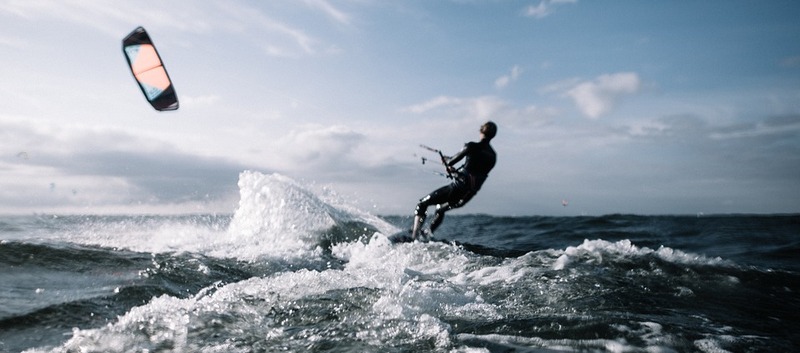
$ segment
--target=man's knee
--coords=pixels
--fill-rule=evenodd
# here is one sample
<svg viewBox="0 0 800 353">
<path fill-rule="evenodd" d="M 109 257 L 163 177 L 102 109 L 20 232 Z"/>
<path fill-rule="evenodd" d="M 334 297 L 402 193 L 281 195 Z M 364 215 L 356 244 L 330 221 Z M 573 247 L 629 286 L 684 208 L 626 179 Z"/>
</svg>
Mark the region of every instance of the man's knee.
<svg viewBox="0 0 800 353">
<path fill-rule="evenodd" d="M 417 205 L 415 209 L 415 215 L 418 216 L 423 217 L 425 216 L 427 212 L 427 208 L 429 207 L 429 202 L 431 198 L 430 194 L 421 199 L 419 203 Z"/>
<path fill-rule="evenodd" d="M 449 203 L 446 203 L 442 204 L 438 204 L 436 207 L 435 214 L 435 218 L 440 219 L 444 217 L 445 213 L 453 208 Z"/>
<path fill-rule="evenodd" d="M 420 203 L 416 206 L 415 211 L 415 215 L 421 217 L 425 217 L 426 214 L 427 206 L 422 204 L 423 203 Z"/>
<path fill-rule="evenodd" d="M 445 212 L 451 209 L 448 203 L 444 203 L 446 204 L 441 204 L 437 205 L 434 217 L 432 222 L 430 226 L 431 232 L 436 231 L 443 221 L 445 216 Z"/>
</svg>

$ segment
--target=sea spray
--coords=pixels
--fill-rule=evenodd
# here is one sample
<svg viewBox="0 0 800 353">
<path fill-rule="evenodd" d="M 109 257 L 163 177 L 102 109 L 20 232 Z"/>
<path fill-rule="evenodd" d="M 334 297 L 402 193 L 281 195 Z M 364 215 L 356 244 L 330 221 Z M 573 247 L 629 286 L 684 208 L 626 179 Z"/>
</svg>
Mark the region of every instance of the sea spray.
<svg viewBox="0 0 800 353">
<path fill-rule="evenodd" d="M 451 216 L 431 243 L 390 244 L 385 236 L 398 227 L 346 205 L 346 199 L 331 197 L 283 176 L 244 172 L 242 192 L 252 196 L 231 216 L 96 216 L 2 219 L 11 235 L 0 240 L 0 296 L 8 309 L 0 320 L 0 351 L 61 352 L 178 352 L 346 351 L 391 352 L 422 351 L 452 352 L 519 351 L 600 352 L 765 352 L 798 350 L 800 276 L 796 275 L 797 217 L 787 216 L 658 217 L 616 215 L 597 217 L 535 217 Z M 401 227 L 408 219 L 400 216 L 386 219 Z"/>
<path fill-rule="evenodd" d="M 264 174 L 252 171 L 241 172 L 239 183 L 240 193 L 240 202 L 231 222 L 227 237 L 229 243 L 237 248 L 234 254 L 237 258 L 251 260 L 266 256 L 286 258 L 301 258 L 318 257 L 322 249 L 319 248 L 326 238 L 328 231 L 338 227 L 362 224 L 370 226 L 363 229 L 363 235 L 372 235 L 371 229 L 393 230 L 393 226 L 375 216 L 361 211 L 342 203 L 340 198 L 330 197 L 323 199 L 309 189 L 291 178 L 278 174 Z"/>
</svg>

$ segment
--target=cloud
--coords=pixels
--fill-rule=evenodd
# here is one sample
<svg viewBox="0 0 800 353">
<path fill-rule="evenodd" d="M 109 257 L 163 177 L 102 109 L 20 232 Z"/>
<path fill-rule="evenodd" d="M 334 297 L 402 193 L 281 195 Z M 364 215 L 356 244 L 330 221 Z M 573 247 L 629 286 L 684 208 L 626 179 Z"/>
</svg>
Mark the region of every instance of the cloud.
<svg viewBox="0 0 800 353">
<path fill-rule="evenodd" d="M 220 101 L 221 97 L 218 95 L 212 94 L 207 95 L 201 95 L 197 96 L 187 95 L 181 95 L 180 100 L 183 108 L 195 106 L 210 106 L 214 105 Z"/>
<path fill-rule="evenodd" d="M 525 8 L 523 12 L 524 16 L 539 19 L 546 17 L 550 15 L 555 11 L 556 7 L 560 6 L 564 4 L 568 4 L 577 3 L 577 0 L 542 0 L 536 5 L 531 5 Z"/>
<path fill-rule="evenodd" d="M 302 29 L 272 18 L 258 9 L 242 5 L 227 4 L 220 7 L 216 15 L 225 14 L 225 22 L 233 21 L 243 28 L 236 30 L 243 32 L 257 32 L 251 38 L 265 48 L 264 52 L 270 55 L 279 56 L 292 56 L 302 54 L 313 54 L 318 51 L 317 46 L 319 41 Z M 210 17 L 212 21 L 217 21 L 214 17 Z"/>
<path fill-rule="evenodd" d="M 720 124 L 713 124 L 706 118 L 692 114 L 664 116 L 650 121 L 638 121 L 627 127 L 629 135 L 638 146 L 649 145 L 658 150 L 691 151 L 691 158 L 681 158 L 681 162 L 702 161 L 693 170 L 705 170 L 727 178 L 733 175 L 744 178 L 748 175 L 766 174 L 765 178 L 770 179 L 777 177 L 794 178 L 800 171 L 800 115 L 786 115 L 761 118 L 754 117 L 746 122 L 735 122 Z"/>
<path fill-rule="evenodd" d="M 505 88 L 511 83 L 517 80 L 521 74 L 522 70 L 519 66 L 515 65 L 511 70 L 511 72 L 507 74 L 502 76 L 495 80 L 495 87 L 499 89 Z"/>
<path fill-rule="evenodd" d="M 39 1 L 19 1 L 7 2 L 0 8 L 0 12 L 4 12 L 13 16 L 29 20 L 42 19 L 70 22 L 93 28 L 109 35 L 117 37 L 124 34 L 119 33 L 120 24 L 127 24 L 126 27 L 132 27 L 141 23 L 145 23 L 188 31 L 195 31 L 206 23 L 201 12 L 194 8 L 188 8 L 184 6 L 168 5 L 156 9 L 132 3 L 123 3 L 112 5 L 90 0 L 83 1 L 69 0 L 57 2 Z"/>
<path fill-rule="evenodd" d="M 319 169 L 341 169 L 342 164 L 352 162 L 352 153 L 364 139 L 364 135 L 341 125 L 326 126 L 316 125 L 307 125 L 298 130 L 291 131 L 278 141 L 275 151 L 282 151 L 274 156 L 283 168 L 298 170 Z"/>
<path fill-rule="evenodd" d="M 554 108 L 531 105 L 525 106 L 519 106 L 493 95 L 474 97 L 461 97 L 439 96 L 428 101 L 410 106 L 403 110 L 420 115 L 431 114 L 436 116 L 436 119 L 428 120 L 423 131 L 453 131 L 459 134 L 473 131 L 473 124 L 481 124 L 486 121 L 491 120 L 505 127 L 510 126 L 517 128 L 537 126 L 549 120 L 559 112 Z"/>
<path fill-rule="evenodd" d="M 0 36 L 0 46 L 4 46 L 9 47 L 13 49 L 22 49 L 28 45 L 28 43 L 24 40 L 20 38 L 16 37 L 6 36 Z"/>
<path fill-rule="evenodd" d="M 444 96 L 438 96 L 428 101 L 405 108 L 404 111 L 408 111 L 417 114 L 422 114 L 436 110 L 447 109 L 451 110 L 453 116 L 465 116 L 471 119 L 484 120 L 494 117 L 507 106 L 506 102 L 494 96 L 485 96 L 468 98 L 464 98 Z"/>
<path fill-rule="evenodd" d="M 69 175 L 89 175 L 95 177 L 106 177 L 123 179 L 135 187 L 139 195 L 131 195 L 131 198 L 173 203 L 202 199 L 208 197 L 217 198 L 236 191 L 236 183 L 239 173 L 247 167 L 220 158 L 206 157 L 166 150 L 155 153 L 131 151 L 116 151 L 82 152 L 71 155 L 66 159 L 41 156 L 42 163 L 52 166 Z"/>
<path fill-rule="evenodd" d="M 637 93 L 642 89 L 642 84 L 638 74 L 630 72 L 621 72 L 623 73 L 608 74 L 602 75 L 590 81 L 579 82 L 566 90 L 563 94 L 572 99 L 580 111 L 589 118 L 595 119 L 613 110 L 624 96 Z"/>
<path fill-rule="evenodd" d="M 0 130 L 9 132 L 8 144 L 0 148 L 0 168 L 7 169 L 0 177 L 0 189 L 4 189 L 0 209 L 12 209 L 17 206 L 68 206 L 146 204 L 175 204 L 229 199 L 236 195 L 236 183 L 239 173 L 249 167 L 222 158 L 197 155 L 180 151 L 167 143 L 117 130 L 45 126 L 38 124 L 0 120 Z M 24 151 L 27 158 L 16 157 Z M 38 197 L 28 197 L 24 195 L 38 195 Z"/>
<path fill-rule="evenodd" d="M 765 138 L 773 141 L 778 140 L 783 136 L 797 137 L 800 133 L 800 115 L 786 115 L 773 117 L 757 123 L 741 124 L 725 129 L 718 130 L 710 134 L 710 138 L 718 140 L 724 140 L 742 138 Z"/>
<path fill-rule="evenodd" d="M 421 114 L 426 112 L 432 110 L 443 107 L 452 106 L 460 104 L 463 100 L 459 98 L 446 96 L 438 96 L 434 98 L 425 102 L 409 106 L 402 110 L 417 114 Z"/>
<path fill-rule="evenodd" d="M 650 213 L 681 212 L 696 210 L 720 212 L 787 212 L 782 210 L 796 210 L 798 206 L 797 176 L 800 172 L 800 116 L 750 117 L 746 122 L 736 121 L 718 122 L 712 117 L 689 113 L 685 113 L 649 119 L 640 117 L 631 121 L 616 121 L 612 124 L 546 125 L 530 131 L 529 141 L 504 147 L 503 160 L 514 160 L 518 165 L 525 164 L 546 167 L 526 176 L 525 182 L 539 187 L 538 193 L 549 193 L 553 190 L 568 191 L 572 198 L 598 203 L 587 208 Z M 741 205 L 722 205 L 723 200 L 733 200 Z M 499 164 L 500 171 L 508 164 Z"/>
<path fill-rule="evenodd" d="M 271 11 L 263 9 L 273 5 L 266 3 L 256 7 L 230 2 L 222 4 L 210 4 L 202 6 L 184 6 L 180 4 L 167 2 L 146 6 L 131 2 L 112 4 L 91 0 L 81 1 L 69 0 L 56 3 L 32 0 L 13 2 L 0 6 L 0 14 L 4 13 L 27 20 L 42 19 L 68 22 L 96 29 L 112 37 L 120 38 L 136 26 L 143 24 L 149 27 L 175 29 L 171 32 L 200 33 L 208 33 L 216 31 L 239 34 L 252 33 L 249 37 L 267 55 L 285 57 L 323 53 L 331 53 L 328 49 L 331 45 L 324 43 L 314 35 L 308 33 L 304 26 L 297 25 L 302 19 L 293 20 L 294 24 L 280 21 L 268 15 Z M 307 3 L 312 9 L 321 11 L 339 23 L 349 23 L 349 16 L 323 0 L 308 0 Z M 6 45 L 17 43 L 12 41 Z"/>
<path fill-rule="evenodd" d="M 335 21 L 342 24 L 347 25 L 351 24 L 351 16 L 335 7 L 325 0 L 304 0 L 304 2 L 313 8 L 320 10 Z"/>
</svg>

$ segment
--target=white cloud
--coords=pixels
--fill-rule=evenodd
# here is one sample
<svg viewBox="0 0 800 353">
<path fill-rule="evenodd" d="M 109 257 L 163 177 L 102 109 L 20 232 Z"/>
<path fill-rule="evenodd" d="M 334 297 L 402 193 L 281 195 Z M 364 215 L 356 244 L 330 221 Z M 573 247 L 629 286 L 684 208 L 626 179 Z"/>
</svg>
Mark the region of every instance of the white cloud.
<svg viewBox="0 0 800 353">
<path fill-rule="evenodd" d="M 569 78 L 552 83 L 545 86 L 538 90 L 542 94 L 554 94 L 552 93 L 560 94 L 570 89 L 578 84 L 581 80 L 577 78 Z"/>
<path fill-rule="evenodd" d="M 462 99 L 454 97 L 442 96 L 438 96 L 428 101 L 410 106 L 404 109 L 404 111 L 408 111 L 417 114 L 421 114 L 431 110 L 443 107 L 457 105 L 461 103 Z"/>
<path fill-rule="evenodd" d="M 329 126 L 313 125 L 308 125 L 296 130 L 290 131 L 287 135 L 277 141 L 276 151 L 281 151 L 275 154 L 276 160 L 273 162 L 279 162 L 278 167 L 295 170 L 303 170 L 314 167 L 318 168 L 331 167 L 341 167 L 341 162 L 348 161 L 353 151 L 364 139 L 363 135 L 347 127 L 338 125 Z"/>
<path fill-rule="evenodd" d="M 495 119 L 500 115 L 499 112 L 506 110 L 508 107 L 508 103 L 495 97 L 489 96 L 474 98 L 467 107 L 470 116 L 477 118 L 477 120 L 482 121 Z"/>
<path fill-rule="evenodd" d="M 328 1 L 324 0 L 305 0 L 305 3 L 312 7 L 320 10 L 328 16 L 333 19 L 337 22 L 342 24 L 349 25 L 351 20 L 350 15 L 340 10 L 332 5 Z"/>
<path fill-rule="evenodd" d="M 447 131 L 461 138 L 466 134 L 470 136 L 476 126 L 490 119 L 505 128 L 510 127 L 516 130 L 538 126 L 550 120 L 560 112 L 554 107 L 529 105 L 520 106 L 493 95 L 475 97 L 450 97 L 440 96 L 425 102 L 407 108 L 404 110 L 417 114 L 430 116 L 436 118 L 424 120 L 424 128 L 418 128 L 416 133 L 419 138 L 421 133 L 440 131 Z M 435 135 L 423 137 L 442 139 L 446 136 Z"/>
<path fill-rule="evenodd" d="M 532 17 L 538 19 L 540 19 L 548 16 L 554 12 L 556 7 L 564 4 L 573 3 L 577 3 L 577 0 L 541 0 L 538 5 L 531 5 L 525 8 L 523 14 L 527 17 Z"/>
<path fill-rule="evenodd" d="M 167 203 L 175 204 L 203 202 L 213 200 L 228 199 L 235 190 L 236 177 L 246 166 L 218 158 L 200 156 L 181 152 L 168 143 L 115 129 L 51 125 L 26 121 L 0 115 L 0 137 L 5 143 L 0 146 L 0 194 L 0 212 L 30 208 L 75 207 Z"/>
<path fill-rule="evenodd" d="M 155 9 L 131 2 L 114 4 L 107 4 L 103 2 L 87 0 L 69 0 L 56 2 L 31 0 L 32 1 L 14 1 L 4 3 L 0 10 L 11 15 L 29 20 L 34 19 L 43 19 L 68 22 L 74 23 L 93 28 L 112 36 L 119 36 L 124 34 L 119 33 L 120 26 L 131 27 L 142 23 L 179 29 L 186 31 L 195 31 L 199 28 L 204 28 L 202 12 L 194 8 L 177 5 L 164 5 L 164 7 Z"/>
<path fill-rule="evenodd" d="M 16 49 L 21 49 L 25 47 L 28 43 L 24 40 L 20 38 L 16 37 L 4 36 L 0 36 L 0 46 L 4 46 Z"/>
<path fill-rule="evenodd" d="M 154 7 L 128 2 L 113 4 L 91 0 L 81 1 L 70 0 L 57 2 L 31 0 L 14 2 L 0 6 L 0 14 L 4 13 L 24 19 L 43 19 L 68 22 L 96 29 L 113 37 L 122 37 L 129 30 L 138 25 L 175 29 L 180 32 L 199 33 L 218 31 L 233 33 L 255 32 L 252 37 L 257 46 L 265 47 L 264 54 L 276 56 L 295 56 L 329 52 L 330 44 L 324 44 L 316 37 L 308 33 L 302 26 L 281 21 L 269 16 L 263 9 L 231 2 L 227 2 L 221 5 L 199 6 L 184 6 L 180 4 L 166 2 Z M 322 0 L 309 0 L 308 5 L 320 10 L 340 23 L 348 23 L 349 16 Z"/>
<path fill-rule="evenodd" d="M 511 70 L 511 72 L 498 78 L 495 82 L 495 87 L 499 89 L 505 88 L 511 83 L 515 81 L 521 76 L 522 70 L 517 64 Z"/>
<path fill-rule="evenodd" d="M 246 6 L 233 6 L 226 5 L 219 8 L 220 12 L 228 14 L 226 18 L 231 20 L 235 19 L 246 28 L 256 28 L 261 34 L 253 37 L 258 39 L 260 42 L 269 44 L 262 44 L 267 47 L 266 53 L 278 56 L 290 56 L 298 50 L 305 54 L 313 54 L 317 52 L 317 40 L 298 27 L 273 19 L 257 9 Z M 275 40 L 281 42 L 288 41 L 288 44 L 278 45 L 274 44 Z"/>
<path fill-rule="evenodd" d="M 602 75 L 590 81 L 579 82 L 567 90 L 564 94 L 571 98 L 581 112 L 589 118 L 595 119 L 613 110 L 624 96 L 637 93 L 641 90 L 642 85 L 638 74 L 630 72 L 621 72 L 623 73 L 608 74 Z"/>
<path fill-rule="evenodd" d="M 417 114 L 423 114 L 434 110 L 447 108 L 451 110 L 453 116 L 465 116 L 472 120 L 487 120 L 497 116 L 498 112 L 504 110 L 507 106 L 506 102 L 494 96 L 485 96 L 468 98 L 464 98 L 444 96 L 438 96 L 428 101 L 405 108 L 404 110 Z"/>
<path fill-rule="evenodd" d="M 221 98 L 220 96 L 212 94 L 207 95 L 196 96 L 186 95 L 181 95 L 180 99 L 180 103 L 182 107 L 193 106 L 206 106 L 215 105 Z"/>
<path fill-rule="evenodd" d="M 780 140 L 779 136 L 783 136 L 797 137 L 800 133 L 800 115 L 791 115 L 789 116 L 772 118 L 763 122 L 759 122 L 755 124 L 742 124 L 733 128 L 722 129 L 710 133 L 709 138 L 716 140 L 741 139 L 751 138 L 766 137 L 775 141 Z"/>
</svg>

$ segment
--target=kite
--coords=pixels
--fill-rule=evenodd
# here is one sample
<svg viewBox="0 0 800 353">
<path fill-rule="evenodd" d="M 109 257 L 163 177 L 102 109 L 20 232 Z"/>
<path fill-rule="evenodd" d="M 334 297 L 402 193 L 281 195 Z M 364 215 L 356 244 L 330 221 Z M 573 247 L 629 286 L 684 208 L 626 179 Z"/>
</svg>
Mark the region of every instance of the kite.
<svg viewBox="0 0 800 353">
<path fill-rule="evenodd" d="M 177 110 L 179 106 L 175 90 L 159 55 L 148 34 L 143 27 L 138 27 L 122 40 L 122 44 L 123 50 L 132 73 L 149 103 L 158 111 L 164 111 Z"/>
</svg>

